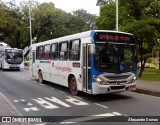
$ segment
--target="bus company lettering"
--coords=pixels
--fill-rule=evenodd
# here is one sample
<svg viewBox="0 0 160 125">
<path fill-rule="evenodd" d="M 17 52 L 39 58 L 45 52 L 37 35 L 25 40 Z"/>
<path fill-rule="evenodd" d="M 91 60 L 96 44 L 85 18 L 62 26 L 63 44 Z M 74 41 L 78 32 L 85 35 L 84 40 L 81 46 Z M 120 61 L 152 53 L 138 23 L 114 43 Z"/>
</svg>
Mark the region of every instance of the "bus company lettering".
<svg viewBox="0 0 160 125">
<path fill-rule="evenodd" d="M 56 67 L 58 66 L 55 67 L 57 71 L 58 70 L 64 72 L 71 72 L 73 70 L 71 68 L 65 67 Z"/>
</svg>

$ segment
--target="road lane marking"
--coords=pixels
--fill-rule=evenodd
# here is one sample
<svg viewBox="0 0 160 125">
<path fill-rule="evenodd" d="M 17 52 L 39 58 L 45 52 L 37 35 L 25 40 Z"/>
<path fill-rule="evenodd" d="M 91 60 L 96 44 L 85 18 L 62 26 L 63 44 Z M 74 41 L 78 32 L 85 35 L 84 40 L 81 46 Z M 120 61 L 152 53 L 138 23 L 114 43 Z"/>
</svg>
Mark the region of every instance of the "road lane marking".
<svg viewBox="0 0 160 125">
<path fill-rule="evenodd" d="M 14 102 L 20 102 L 18 100 L 14 100 Z"/>
<path fill-rule="evenodd" d="M 34 104 L 31 103 L 27 103 L 28 106 L 32 106 Z"/>
<path fill-rule="evenodd" d="M 104 108 L 108 108 L 109 107 L 96 103 L 93 104 L 100 106 Z"/>
<path fill-rule="evenodd" d="M 27 79 L 28 81 L 32 79 Z"/>
<path fill-rule="evenodd" d="M 20 101 L 25 102 L 25 100 L 24 99 L 20 99 Z"/>
<path fill-rule="evenodd" d="M 46 99 L 53 102 L 61 105 L 67 107 L 71 107 L 71 106 L 67 104 L 64 102 L 63 102 L 60 100 L 54 97 L 49 98 L 47 97 L 43 97 Z"/>
<path fill-rule="evenodd" d="M 58 91 L 64 94 L 66 94 L 66 93 L 62 91 Z"/>
<path fill-rule="evenodd" d="M 32 97 L 32 101 L 33 100 L 39 104 L 41 106 L 47 109 L 52 109 L 59 108 L 59 107 L 41 98 L 33 99 Z"/>
<path fill-rule="evenodd" d="M 72 97 L 68 96 L 65 96 L 69 98 L 68 99 L 64 99 L 67 101 L 73 104 L 78 105 L 89 105 L 89 104 L 85 102 Z"/>
<path fill-rule="evenodd" d="M 62 122 L 60 122 L 64 124 L 65 123 L 72 122 L 70 123 L 81 122 L 93 120 L 95 120 L 98 119 L 96 120 L 103 118 L 110 117 L 119 116 L 123 115 L 117 112 L 110 112 L 112 113 L 107 113 L 94 115 L 86 117 L 75 118 L 71 119 L 65 120 Z"/>
<path fill-rule="evenodd" d="M 119 115 L 123 115 L 117 112 L 113 112 L 113 114 L 117 115 L 118 116 Z"/>
<path fill-rule="evenodd" d="M 84 99 L 83 98 L 76 96 L 73 97 L 80 99 Z"/>
<path fill-rule="evenodd" d="M 32 107 L 30 108 L 23 108 L 26 112 L 37 111 L 41 110 L 36 107 Z"/>
</svg>

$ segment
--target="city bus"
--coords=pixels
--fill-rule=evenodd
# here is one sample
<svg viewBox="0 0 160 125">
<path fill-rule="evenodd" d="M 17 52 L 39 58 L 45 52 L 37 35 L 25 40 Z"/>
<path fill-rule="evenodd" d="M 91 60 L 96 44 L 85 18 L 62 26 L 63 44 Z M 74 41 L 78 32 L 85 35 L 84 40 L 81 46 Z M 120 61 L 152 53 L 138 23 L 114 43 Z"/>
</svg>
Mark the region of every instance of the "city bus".
<svg viewBox="0 0 160 125">
<path fill-rule="evenodd" d="M 88 31 L 67 36 L 46 41 L 38 43 L 32 44 L 31 51 L 32 58 L 30 64 L 31 68 L 32 76 L 38 79 L 40 83 L 44 83 L 44 81 L 48 81 L 57 84 L 68 87 L 70 91 L 73 95 L 77 95 L 79 91 L 82 91 L 91 94 L 99 94 L 114 93 L 121 92 L 129 90 L 136 90 L 136 74 L 137 70 L 136 57 L 137 53 L 136 52 L 136 45 L 135 40 L 133 35 L 129 33 L 115 31 L 101 30 L 91 30 L 93 31 Z"/>
<path fill-rule="evenodd" d="M 23 50 L 21 49 L 6 47 L 8 48 L 4 48 L 0 50 L 0 68 L 3 70 L 12 69 L 21 70 L 19 69 L 24 68 L 24 61 Z"/>
</svg>

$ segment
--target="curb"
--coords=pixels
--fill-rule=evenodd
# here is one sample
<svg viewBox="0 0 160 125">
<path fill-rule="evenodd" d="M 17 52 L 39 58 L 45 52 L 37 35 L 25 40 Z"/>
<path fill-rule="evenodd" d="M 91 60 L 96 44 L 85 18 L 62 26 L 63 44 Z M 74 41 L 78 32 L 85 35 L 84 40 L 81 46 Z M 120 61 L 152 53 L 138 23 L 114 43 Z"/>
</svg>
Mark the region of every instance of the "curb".
<svg viewBox="0 0 160 125">
<path fill-rule="evenodd" d="M 23 116 L 14 106 L 2 93 L 1 91 L 0 93 L 0 100 L 1 98 L 0 102 L 2 102 L 0 104 L 2 109 L 3 109 L 0 113 L 1 117 L 5 117 L 5 116 L 9 117 L 14 116 Z M 33 125 L 29 123 L 17 122 L 3 122 L 1 123 L 0 124 L 1 125 Z"/>
<path fill-rule="evenodd" d="M 10 107 L 12 111 L 11 111 L 13 116 L 14 115 L 17 116 L 15 115 L 19 116 L 23 116 L 22 115 L 13 105 L 0 91 L 0 95 L 2 98 L 2 103 L 4 101 L 5 104 L 6 102 L 6 107 L 10 108 L 8 107 Z M 12 114 L 7 114 L 7 115 L 11 115 Z M 2 115 L 2 114 L 1 113 L 1 115 Z"/>
<path fill-rule="evenodd" d="M 157 92 L 150 90 L 138 88 L 137 87 L 136 91 L 133 92 L 144 94 L 153 96 L 160 97 L 160 92 Z"/>
</svg>

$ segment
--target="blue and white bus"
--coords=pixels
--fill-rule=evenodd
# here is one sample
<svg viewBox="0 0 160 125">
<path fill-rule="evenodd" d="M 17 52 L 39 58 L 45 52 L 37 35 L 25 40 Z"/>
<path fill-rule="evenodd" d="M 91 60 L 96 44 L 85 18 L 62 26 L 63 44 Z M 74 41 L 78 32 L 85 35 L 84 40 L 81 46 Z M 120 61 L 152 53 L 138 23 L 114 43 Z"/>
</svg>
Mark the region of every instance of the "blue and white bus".
<svg viewBox="0 0 160 125">
<path fill-rule="evenodd" d="M 31 50 L 32 54 L 31 67 L 32 75 L 38 79 L 41 84 L 44 80 L 58 84 L 68 87 L 73 95 L 77 95 L 79 90 L 91 94 L 101 94 L 122 92 L 128 90 L 136 90 L 136 74 L 137 70 L 136 57 L 137 53 L 136 52 L 136 44 L 133 35 L 129 33 L 115 31 L 101 30 L 91 30 L 93 31 L 88 31 L 59 38 L 46 41 L 38 43 L 32 45 Z"/>
<path fill-rule="evenodd" d="M 23 50 L 21 49 L 6 47 L 8 48 L 2 48 L 0 51 L 0 68 L 3 70 L 12 69 L 21 70 L 19 69 L 24 68 L 24 61 Z"/>
</svg>

